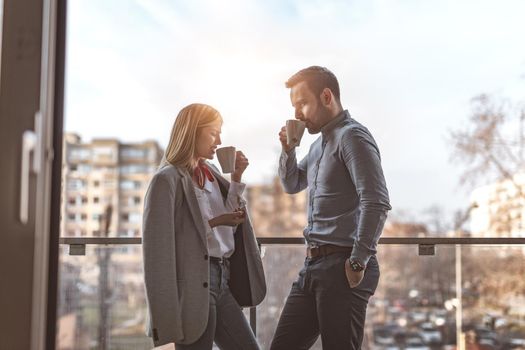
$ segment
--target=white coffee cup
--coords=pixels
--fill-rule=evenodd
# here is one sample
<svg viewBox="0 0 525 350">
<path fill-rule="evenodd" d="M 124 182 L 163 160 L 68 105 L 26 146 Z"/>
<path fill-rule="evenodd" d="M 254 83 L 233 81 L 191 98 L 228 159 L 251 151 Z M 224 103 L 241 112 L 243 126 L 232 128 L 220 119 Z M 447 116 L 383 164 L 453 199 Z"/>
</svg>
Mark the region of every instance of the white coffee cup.
<svg viewBox="0 0 525 350">
<path fill-rule="evenodd" d="M 221 167 L 224 174 L 234 172 L 235 168 L 236 154 L 236 148 L 232 146 L 228 146 L 226 147 L 221 147 L 216 150 L 217 157 Z"/>
<path fill-rule="evenodd" d="M 302 121 L 294 119 L 291 119 L 286 121 L 286 126 L 287 142 L 288 146 L 299 146 L 300 144 L 301 139 L 304 133 L 305 127 L 305 123 Z"/>
</svg>

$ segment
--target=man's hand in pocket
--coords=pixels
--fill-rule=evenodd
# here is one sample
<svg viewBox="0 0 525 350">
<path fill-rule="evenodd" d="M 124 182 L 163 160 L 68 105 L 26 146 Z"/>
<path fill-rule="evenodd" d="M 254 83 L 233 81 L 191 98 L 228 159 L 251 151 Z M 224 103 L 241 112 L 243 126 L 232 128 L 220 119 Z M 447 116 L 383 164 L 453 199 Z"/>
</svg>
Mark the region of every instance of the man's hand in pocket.
<svg viewBox="0 0 525 350">
<path fill-rule="evenodd" d="M 358 286 L 361 282 L 364 276 L 364 270 L 360 271 L 353 271 L 350 265 L 350 262 L 348 258 L 345 262 L 345 272 L 348 283 L 351 288 L 354 288 Z"/>
</svg>

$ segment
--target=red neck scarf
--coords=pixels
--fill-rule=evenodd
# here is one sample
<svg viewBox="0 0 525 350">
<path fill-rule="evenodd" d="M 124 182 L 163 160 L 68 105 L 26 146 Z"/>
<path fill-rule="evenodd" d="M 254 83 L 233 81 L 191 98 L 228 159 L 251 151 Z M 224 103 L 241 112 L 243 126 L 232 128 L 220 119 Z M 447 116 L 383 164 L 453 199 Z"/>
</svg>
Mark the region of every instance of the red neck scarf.
<svg viewBox="0 0 525 350">
<path fill-rule="evenodd" d="M 205 187 L 204 186 L 206 179 L 211 182 L 215 181 L 214 180 L 214 176 L 208 168 L 206 164 L 202 162 L 199 162 L 193 173 L 193 178 L 194 180 L 201 189 Z"/>
</svg>

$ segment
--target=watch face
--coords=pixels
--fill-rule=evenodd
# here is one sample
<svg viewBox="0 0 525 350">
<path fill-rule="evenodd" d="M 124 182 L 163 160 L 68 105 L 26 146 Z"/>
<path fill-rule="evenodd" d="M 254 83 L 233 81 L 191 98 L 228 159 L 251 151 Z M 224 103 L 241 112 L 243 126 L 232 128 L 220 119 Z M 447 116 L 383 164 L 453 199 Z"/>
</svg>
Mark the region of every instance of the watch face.
<svg viewBox="0 0 525 350">
<path fill-rule="evenodd" d="M 356 261 L 352 261 L 351 263 L 350 261 L 350 265 L 352 269 L 352 270 L 358 272 L 363 270 L 363 267 L 359 264 L 360 263 Z"/>
</svg>

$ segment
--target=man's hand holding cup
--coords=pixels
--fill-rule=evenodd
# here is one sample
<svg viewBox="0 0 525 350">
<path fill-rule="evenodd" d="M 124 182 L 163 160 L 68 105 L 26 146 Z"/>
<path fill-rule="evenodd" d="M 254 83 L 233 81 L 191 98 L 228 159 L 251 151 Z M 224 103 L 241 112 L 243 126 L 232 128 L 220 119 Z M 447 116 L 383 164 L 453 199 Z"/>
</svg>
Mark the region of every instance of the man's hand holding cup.
<svg viewBox="0 0 525 350">
<path fill-rule="evenodd" d="M 287 153 L 295 147 L 300 145 L 300 141 L 304 133 L 305 127 L 305 123 L 299 120 L 291 119 L 286 121 L 286 126 L 282 127 L 280 132 L 279 137 L 283 150 Z"/>
</svg>

